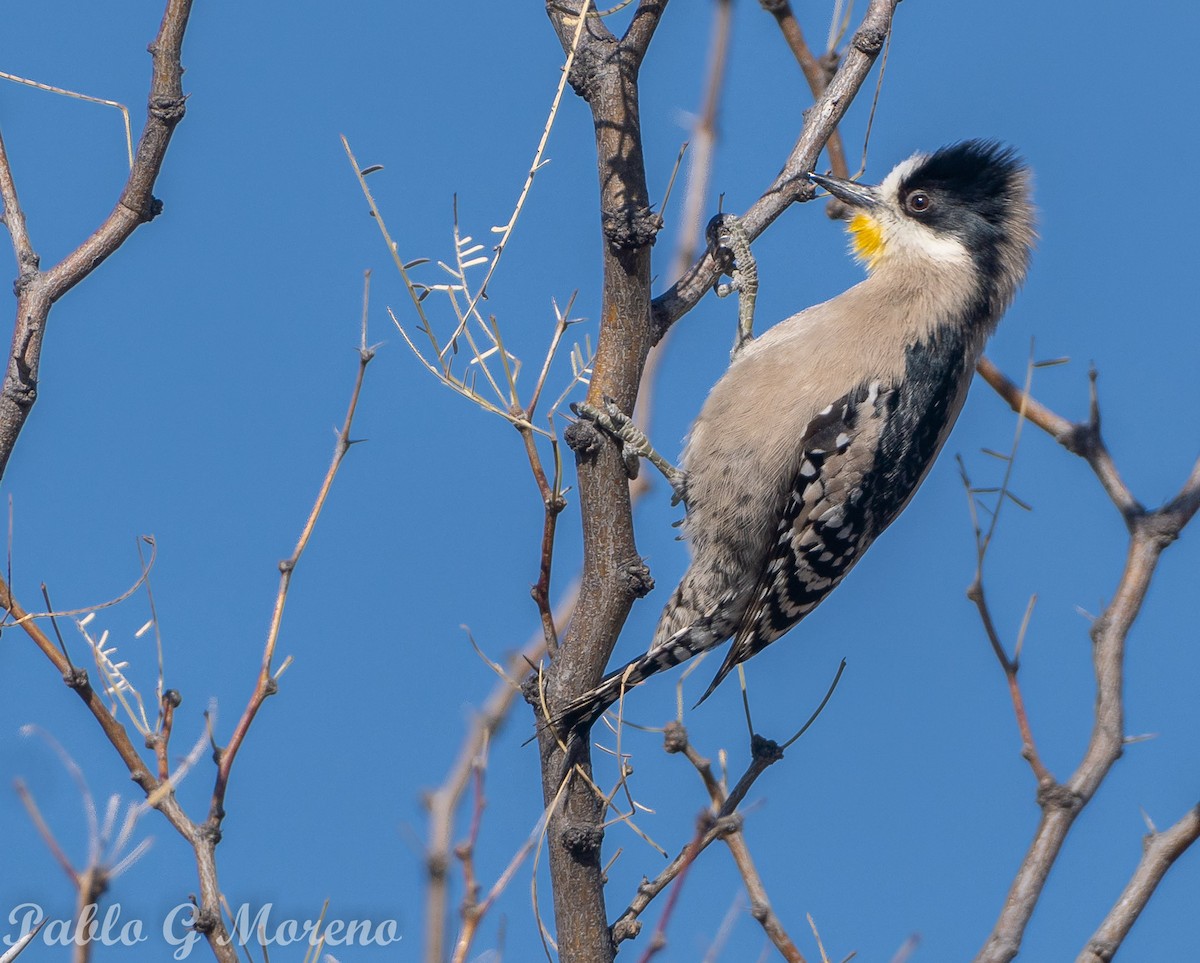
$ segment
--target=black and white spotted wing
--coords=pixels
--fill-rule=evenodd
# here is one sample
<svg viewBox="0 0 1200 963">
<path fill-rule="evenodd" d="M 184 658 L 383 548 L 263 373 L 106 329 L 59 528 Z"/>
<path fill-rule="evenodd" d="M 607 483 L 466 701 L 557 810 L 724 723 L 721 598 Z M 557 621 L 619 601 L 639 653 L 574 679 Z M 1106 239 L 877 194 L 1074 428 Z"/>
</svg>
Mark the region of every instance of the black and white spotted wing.
<svg viewBox="0 0 1200 963">
<path fill-rule="evenodd" d="M 722 668 L 700 701 L 704 700 L 734 667 L 775 641 L 804 617 L 840 582 L 879 534 L 891 524 L 909 502 L 935 460 L 964 402 L 974 358 L 961 331 L 944 326 L 929 338 L 907 347 L 904 377 L 897 386 L 875 381 L 860 386 L 816 417 L 805 433 L 798 469 L 780 517 L 775 542 Z"/>
<path fill-rule="evenodd" d="M 851 569 L 878 535 L 901 513 L 931 467 L 961 408 L 976 354 L 957 328 L 944 327 L 906 349 L 904 374 L 896 384 L 877 379 L 865 382 L 815 417 L 802 435 L 788 490 L 780 497 L 775 538 L 761 566 L 753 593 L 740 618 L 728 614 L 741 604 L 733 598 L 696 613 L 659 645 L 609 675 L 598 686 L 563 708 L 556 720 L 564 729 L 592 721 L 629 688 L 729 638 L 734 639 L 722 667 L 700 701 L 704 701 L 733 668 L 778 639 L 815 608 Z"/>
<path fill-rule="evenodd" d="M 773 547 L 766 559 L 755 590 L 723 665 L 700 701 L 704 701 L 731 670 L 786 633 L 818 605 L 844 577 L 880 531 L 866 485 L 876 463 L 886 426 L 897 401 L 897 389 L 875 381 L 857 388 L 815 417 L 804 434 L 799 461 L 780 516 Z"/>
</svg>

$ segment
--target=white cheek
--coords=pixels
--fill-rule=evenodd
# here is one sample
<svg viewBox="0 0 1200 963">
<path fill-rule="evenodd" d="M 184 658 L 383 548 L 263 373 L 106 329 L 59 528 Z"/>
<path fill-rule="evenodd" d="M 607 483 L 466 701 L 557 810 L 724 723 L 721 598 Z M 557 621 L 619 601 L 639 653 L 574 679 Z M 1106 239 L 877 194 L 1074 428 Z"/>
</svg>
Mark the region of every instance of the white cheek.
<svg viewBox="0 0 1200 963">
<path fill-rule="evenodd" d="M 885 256 L 889 258 L 897 256 L 914 258 L 946 264 L 969 264 L 970 253 L 960 240 L 946 235 L 940 235 L 918 221 L 900 213 L 900 187 L 903 180 L 928 159 L 928 155 L 918 154 L 899 164 L 882 182 L 879 189 L 885 200 L 886 211 L 879 212 L 879 219 L 884 230 Z"/>
<path fill-rule="evenodd" d="M 903 254 L 947 264 L 966 263 L 970 261 L 970 253 L 960 240 L 951 236 L 938 234 L 922 224 L 908 218 L 888 218 L 886 247 L 888 253 Z"/>
</svg>

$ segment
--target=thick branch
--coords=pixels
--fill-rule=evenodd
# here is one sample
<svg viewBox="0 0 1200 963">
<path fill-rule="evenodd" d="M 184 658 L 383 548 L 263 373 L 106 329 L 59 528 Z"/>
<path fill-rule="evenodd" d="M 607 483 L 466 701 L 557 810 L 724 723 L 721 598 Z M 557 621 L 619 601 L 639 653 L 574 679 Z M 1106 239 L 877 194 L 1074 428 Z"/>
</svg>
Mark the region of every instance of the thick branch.
<svg viewBox="0 0 1200 963">
<path fill-rule="evenodd" d="M 444 958 L 445 922 L 448 916 L 449 886 L 453 822 L 468 782 L 471 766 L 492 733 L 501 725 L 512 704 L 513 689 L 502 679 L 473 721 L 457 756 L 440 787 L 426 798 L 429 815 L 428 849 L 426 853 L 429 884 L 426 905 L 426 960 L 435 963 Z M 704 104 L 695 127 L 688 156 L 690 166 L 679 234 L 680 248 L 693 252 L 702 233 L 702 206 L 707 187 L 713 146 L 716 139 L 716 118 L 729 42 L 732 5 L 730 0 L 720 0 L 715 15 L 714 35 L 706 81 Z M 507 664 L 508 677 L 523 675 L 524 661 L 533 662 L 546 652 L 545 636 L 557 640 L 558 629 L 546 627 L 549 591 L 549 564 L 553 542 L 552 489 L 542 474 L 534 470 L 548 514 L 543 528 L 542 563 L 533 595 L 543 617 L 544 631 Z M 647 358 L 638 392 L 637 423 L 644 425 L 650 421 L 655 374 L 664 344 L 660 344 Z M 554 616 L 553 625 L 562 626 L 572 618 L 580 587 L 577 579 L 559 613 Z M 650 473 L 643 472 L 630 487 L 631 505 L 651 489 Z M 679 274 L 695 257 L 689 252 L 676 267 Z M 653 12 L 647 3 L 639 16 L 661 15 L 661 5 Z M 627 32 L 626 42 L 631 44 L 633 35 Z"/>
<path fill-rule="evenodd" d="M 588 400 L 597 405 L 609 396 L 625 411 L 633 409 L 650 342 L 649 327 L 650 248 L 661 221 L 650 207 L 642 147 L 636 73 L 666 2 L 642 2 L 625 39 L 617 43 L 596 16 L 579 21 L 580 5 L 550 1 L 547 10 L 564 50 L 574 55 L 569 81 L 591 109 L 596 140 L 603 242 L 603 286 L 600 330 Z M 597 684 L 634 600 L 651 585 L 634 540 L 628 481 L 618 450 L 609 443 L 585 444 L 576 450 L 579 499 L 583 524 L 584 564 L 576 613 L 545 677 L 545 693 L 550 705 L 561 705 Z M 551 726 L 540 733 L 543 794 L 548 807 L 559 797 L 548 824 L 549 856 L 560 958 L 566 963 L 607 962 L 614 957 L 605 912 L 600 856 L 604 804 L 590 788 L 590 748 L 584 737 L 575 743 L 569 759 Z M 576 766 L 587 778 L 573 778 L 560 796 L 559 790 Z"/>
<path fill-rule="evenodd" d="M 36 400 L 41 352 L 48 315 L 53 304 L 121 246 L 139 225 L 155 217 L 161 205 L 151 194 L 174 129 L 185 113 L 185 100 L 182 88 L 181 49 L 192 0 L 168 0 L 158 35 L 149 48 L 153 58 L 152 79 L 148 100 L 148 115 L 131 171 L 117 205 L 96 231 L 62 261 L 44 273 L 37 270 L 38 260 L 30 245 L 6 155 L 0 150 L 0 192 L 5 204 L 5 216 L 17 253 L 20 273 L 16 286 L 18 303 L 11 350 L 0 398 L 0 477 L 4 473 L 14 445 Z"/>
<path fill-rule="evenodd" d="M 649 345 L 663 334 L 671 322 L 695 304 L 717 276 L 715 265 L 682 296 L 677 289 L 668 320 L 650 329 L 650 246 L 661 223 L 648 206 L 635 81 L 649 30 L 633 29 L 618 43 L 597 18 L 579 19 L 578 7 L 549 0 L 548 11 L 564 50 L 575 52 L 569 81 L 592 110 L 597 144 L 604 251 L 604 282 L 599 343 L 588 401 L 595 405 L 611 398 L 621 410 L 632 411 Z M 575 438 L 585 553 L 581 595 L 574 620 L 544 679 L 544 696 L 551 707 L 583 693 L 598 682 L 634 599 L 649 589 L 650 581 L 633 542 L 628 481 L 617 449 L 580 431 Z M 560 955 L 565 960 L 610 961 L 613 952 L 604 925 L 603 877 L 599 858 L 604 803 L 592 789 L 589 746 L 583 733 L 570 745 L 570 758 L 551 727 L 541 729 L 543 796 L 552 811 L 548 832 Z M 812 194 L 804 178 L 885 41 L 896 0 L 874 0 L 843 66 L 812 111 L 789 164 L 763 200 L 749 213 L 755 237 L 792 201 Z M 643 2 L 638 15 L 661 14 L 661 5 Z M 573 765 L 585 778 L 574 779 L 559 793 Z"/>
<path fill-rule="evenodd" d="M 627 50 L 636 60 L 635 66 L 640 66 L 667 5 L 667 0 L 640 0 L 638 8 L 621 42 L 621 46 Z"/>
</svg>

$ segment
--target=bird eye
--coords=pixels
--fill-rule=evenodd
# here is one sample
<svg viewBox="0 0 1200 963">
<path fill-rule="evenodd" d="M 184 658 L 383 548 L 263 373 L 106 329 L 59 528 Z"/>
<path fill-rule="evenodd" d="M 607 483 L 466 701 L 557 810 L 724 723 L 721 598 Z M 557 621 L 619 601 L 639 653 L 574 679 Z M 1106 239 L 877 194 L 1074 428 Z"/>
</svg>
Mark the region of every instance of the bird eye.
<svg viewBox="0 0 1200 963">
<path fill-rule="evenodd" d="M 908 195 L 905 202 L 908 210 L 914 214 L 922 214 L 928 211 L 932 206 L 932 199 L 925 191 L 914 191 Z"/>
</svg>

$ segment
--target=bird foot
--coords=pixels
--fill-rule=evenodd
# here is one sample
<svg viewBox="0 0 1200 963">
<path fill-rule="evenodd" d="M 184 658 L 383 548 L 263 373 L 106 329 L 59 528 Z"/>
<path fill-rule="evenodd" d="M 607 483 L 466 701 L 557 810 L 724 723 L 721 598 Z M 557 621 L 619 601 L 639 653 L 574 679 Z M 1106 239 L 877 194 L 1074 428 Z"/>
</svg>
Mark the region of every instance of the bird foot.
<svg viewBox="0 0 1200 963">
<path fill-rule="evenodd" d="M 725 297 L 732 293 L 738 294 L 738 328 L 730 360 L 735 360 L 749 343 L 753 341 L 753 321 L 758 288 L 757 263 L 750 250 L 749 236 L 738 218 L 731 214 L 718 214 L 711 219 L 705 231 L 709 250 L 724 275 L 730 276 L 730 281 L 716 284 L 715 291 L 719 297 Z"/>
<path fill-rule="evenodd" d="M 632 479 L 637 477 L 641 458 L 645 458 L 661 472 L 673 490 L 675 503 L 685 499 L 686 473 L 674 466 L 655 449 L 648 438 L 610 398 L 606 397 L 600 407 L 585 402 L 571 405 L 572 411 L 581 418 L 589 420 L 599 428 L 622 443 L 622 455 L 627 475 Z"/>
</svg>

